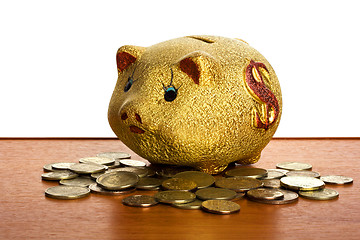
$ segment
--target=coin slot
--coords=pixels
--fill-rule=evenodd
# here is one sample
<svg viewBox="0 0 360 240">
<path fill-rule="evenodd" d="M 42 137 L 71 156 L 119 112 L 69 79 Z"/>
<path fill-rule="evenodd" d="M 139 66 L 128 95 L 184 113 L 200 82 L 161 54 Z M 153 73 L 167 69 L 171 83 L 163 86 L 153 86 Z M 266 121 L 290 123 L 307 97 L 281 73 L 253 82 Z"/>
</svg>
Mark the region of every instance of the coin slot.
<svg viewBox="0 0 360 240">
<path fill-rule="evenodd" d="M 215 43 L 215 41 L 209 38 L 204 37 L 200 36 L 188 36 L 188 38 L 191 38 L 202 41 L 209 44 L 214 43 Z"/>
</svg>

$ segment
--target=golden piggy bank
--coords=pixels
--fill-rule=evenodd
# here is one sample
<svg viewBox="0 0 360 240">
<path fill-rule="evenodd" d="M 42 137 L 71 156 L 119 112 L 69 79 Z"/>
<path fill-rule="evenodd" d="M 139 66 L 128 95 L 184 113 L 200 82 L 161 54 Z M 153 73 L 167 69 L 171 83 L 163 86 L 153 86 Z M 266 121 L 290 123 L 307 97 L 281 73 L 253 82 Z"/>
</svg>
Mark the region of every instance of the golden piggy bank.
<svg viewBox="0 0 360 240">
<path fill-rule="evenodd" d="M 135 152 L 152 163 L 190 166 L 205 172 L 215 174 L 224 170 L 229 163 L 236 162 L 243 164 L 250 164 L 258 161 L 262 150 L 268 143 L 278 127 L 282 110 L 282 102 L 280 86 L 276 74 L 266 59 L 257 51 L 242 40 L 213 36 L 189 36 L 163 42 L 146 48 L 127 45 L 120 47 L 116 55 L 118 74 L 118 80 L 109 105 L 108 118 L 111 127 L 120 140 Z"/>
</svg>

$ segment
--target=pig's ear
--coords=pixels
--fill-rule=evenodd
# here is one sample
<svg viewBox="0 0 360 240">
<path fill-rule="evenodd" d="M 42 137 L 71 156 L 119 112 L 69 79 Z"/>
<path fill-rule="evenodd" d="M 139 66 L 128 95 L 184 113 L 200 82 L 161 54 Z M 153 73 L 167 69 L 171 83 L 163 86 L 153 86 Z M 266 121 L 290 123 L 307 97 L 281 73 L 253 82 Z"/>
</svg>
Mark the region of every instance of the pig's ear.
<svg viewBox="0 0 360 240">
<path fill-rule="evenodd" d="M 134 46 L 128 45 L 126 45 L 119 48 L 116 55 L 116 58 L 118 73 L 120 73 L 126 69 L 138 59 L 142 54 L 145 50 L 145 48 L 143 47 Z"/>
<path fill-rule="evenodd" d="M 188 54 L 179 60 L 178 65 L 181 71 L 185 73 L 192 79 L 195 84 L 202 85 L 206 85 L 212 81 L 216 77 L 217 71 L 217 63 L 215 59 L 209 54 L 205 52 L 201 51 L 195 51 Z"/>
</svg>

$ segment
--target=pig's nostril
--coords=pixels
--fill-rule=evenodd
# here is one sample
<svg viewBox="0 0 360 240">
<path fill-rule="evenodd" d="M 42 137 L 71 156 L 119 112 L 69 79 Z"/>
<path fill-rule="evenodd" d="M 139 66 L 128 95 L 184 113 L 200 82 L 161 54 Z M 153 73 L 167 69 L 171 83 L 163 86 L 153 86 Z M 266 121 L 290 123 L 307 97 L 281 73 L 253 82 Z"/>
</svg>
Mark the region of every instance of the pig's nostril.
<svg viewBox="0 0 360 240">
<path fill-rule="evenodd" d="M 121 116 L 122 121 L 123 120 L 126 120 L 128 117 L 126 113 L 123 113 Z"/>
<path fill-rule="evenodd" d="M 135 112 L 135 117 L 138 122 L 142 123 L 141 117 L 137 114 Z"/>
</svg>

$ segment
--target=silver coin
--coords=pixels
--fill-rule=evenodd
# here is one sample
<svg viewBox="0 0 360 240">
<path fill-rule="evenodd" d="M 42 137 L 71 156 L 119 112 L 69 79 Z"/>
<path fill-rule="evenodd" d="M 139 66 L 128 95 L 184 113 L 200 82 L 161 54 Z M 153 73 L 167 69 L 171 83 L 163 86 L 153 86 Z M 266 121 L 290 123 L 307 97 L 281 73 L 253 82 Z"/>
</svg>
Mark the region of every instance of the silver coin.
<svg viewBox="0 0 360 240">
<path fill-rule="evenodd" d="M 123 166 L 120 164 L 120 160 L 122 159 L 114 159 L 114 163 L 111 165 L 106 166 L 110 169 L 119 168 Z"/>
<path fill-rule="evenodd" d="M 328 175 L 320 178 L 323 181 L 328 184 L 337 184 L 341 185 L 344 184 L 348 184 L 353 183 L 353 179 L 352 178 L 340 175 Z"/>
<path fill-rule="evenodd" d="M 88 187 L 90 185 L 95 183 L 91 178 L 85 177 L 76 177 L 78 178 L 68 179 L 64 179 L 60 180 L 60 184 L 63 185 L 69 186 L 73 186 Z"/>
<path fill-rule="evenodd" d="M 69 170 L 71 165 L 73 165 L 76 163 L 68 162 L 61 162 L 57 163 L 53 163 L 52 165 L 52 169 L 61 170 Z"/>
<path fill-rule="evenodd" d="M 82 163 L 93 163 L 103 165 L 112 165 L 116 162 L 115 161 L 113 158 L 101 157 L 87 157 L 79 159 L 79 162 Z"/>
<path fill-rule="evenodd" d="M 285 176 L 286 175 L 282 172 L 277 170 L 270 169 L 267 169 L 267 176 L 262 178 L 261 179 L 261 180 L 274 179 L 280 179 L 280 178 Z"/>
<path fill-rule="evenodd" d="M 313 200 L 330 200 L 338 198 L 339 195 L 337 191 L 336 190 L 324 188 L 325 189 L 322 189 L 314 191 L 299 191 L 299 194 L 301 197 Z"/>
<path fill-rule="evenodd" d="M 265 180 L 261 180 L 263 184 L 263 187 L 268 188 L 279 188 L 281 187 L 280 180 L 281 179 L 263 179 Z"/>
<path fill-rule="evenodd" d="M 66 200 L 82 198 L 87 196 L 90 194 L 90 190 L 89 189 L 85 187 L 71 186 L 64 186 L 63 185 L 59 186 L 51 187 L 45 190 L 45 196 L 48 197 L 57 199 L 61 199 Z"/>
<path fill-rule="evenodd" d="M 277 171 L 283 173 L 285 175 L 290 171 L 288 170 L 282 169 L 276 168 L 278 169 L 267 169 L 267 171 Z"/>
<path fill-rule="evenodd" d="M 145 167 L 146 165 L 146 163 L 142 161 L 138 160 L 130 160 L 126 159 L 122 159 L 118 161 L 120 162 L 120 164 L 126 167 Z"/>
<path fill-rule="evenodd" d="M 48 172 L 41 175 L 41 176 L 43 180 L 58 181 L 64 179 L 70 179 L 78 177 L 78 174 L 72 172 L 67 170 L 64 170 L 60 171 Z"/>
<path fill-rule="evenodd" d="M 53 169 L 52 168 L 52 164 L 54 163 L 49 163 L 51 164 L 47 164 L 43 166 L 43 170 L 46 172 L 51 172 L 55 170 Z"/>
<path fill-rule="evenodd" d="M 104 174 L 110 172 L 108 171 L 104 171 L 106 172 L 93 173 L 90 175 L 93 180 L 95 180 L 100 176 Z"/>
<path fill-rule="evenodd" d="M 126 159 L 131 158 L 131 155 L 127 153 L 123 152 L 102 152 L 104 153 L 100 153 L 95 156 L 100 157 L 105 157 L 115 159 Z"/>
<path fill-rule="evenodd" d="M 307 163 L 295 162 L 281 162 L 283 163 L 279 163 L 275 166 L 278 168 L 287 170 L 291 171 L 296 170 L 310 170 L 312 169 L 312 165 Z"/>
<path fill-rule="evenodd" d="M 280 179 L 281 186 L 288 189 L 292 190 L 309 191 L 318 190 L 325 187 L 325 183 L 319 179 L 318 178 L 308 177 L 284 177 Z"/>
<path fill-rule="evenodd" d="M 89 174 L 101 172 L 105 171 L 106 167 L 103 165 L 96 164 L 92 163 L 77 163 L 75 164 L 70 166 L 70 170 L 76 173 L 81 174 Z"/>
<path fill-rule="evenodd" d="M 319 178 L 320 176 L 321 175 L 317 172 L 312 171 L 308 170 L 293 170 L 295 171 L 290 171 L 285 175 L 289 177 L 293 176 L 297 176 L 312 177 Z"/>
</svg>

